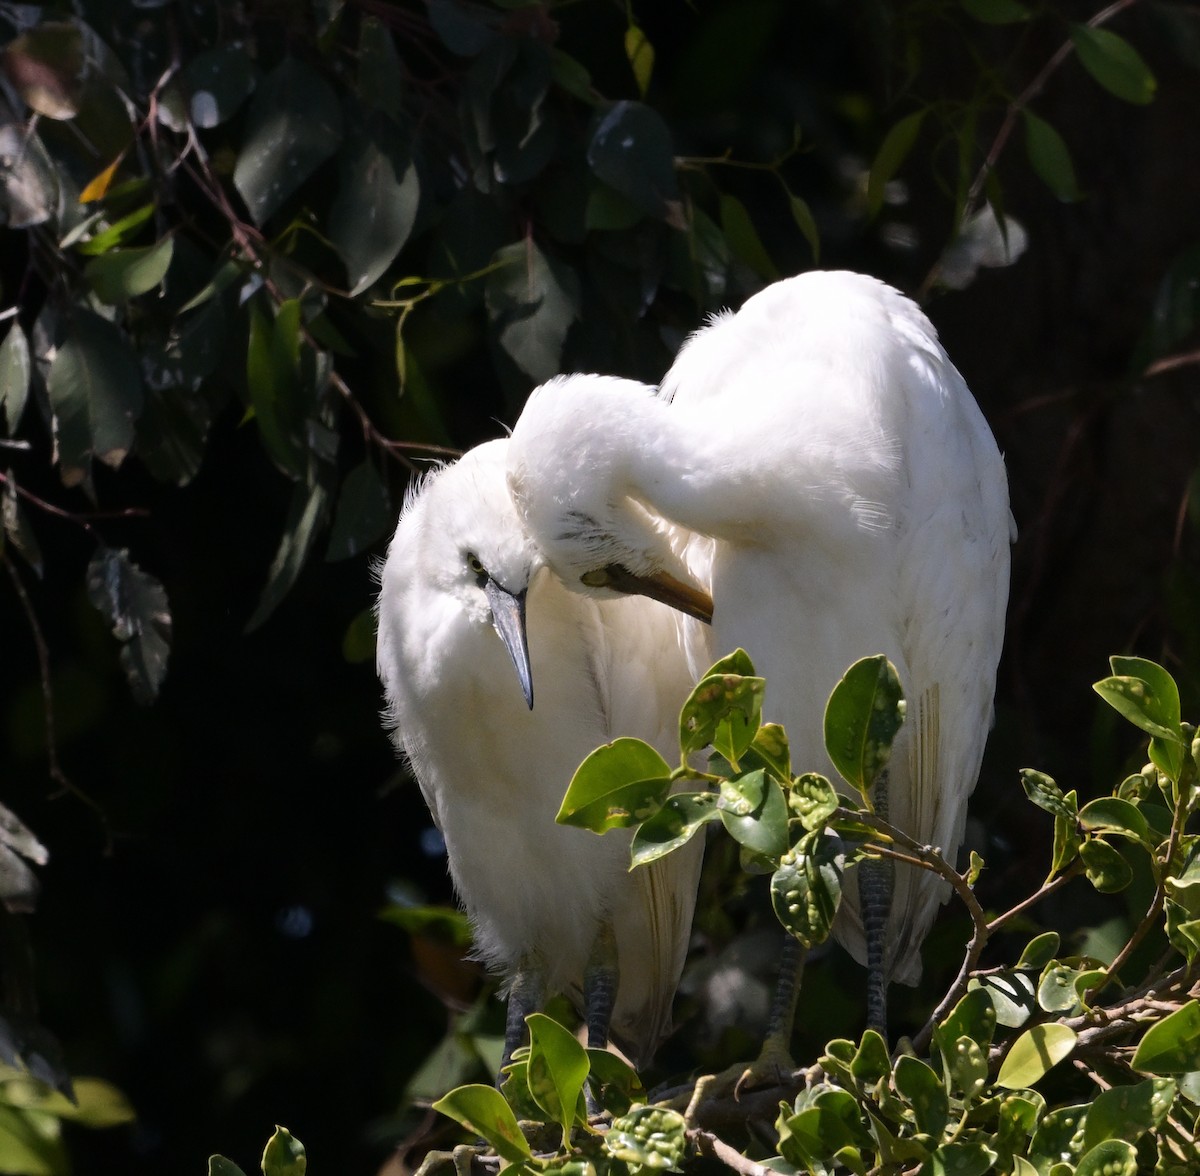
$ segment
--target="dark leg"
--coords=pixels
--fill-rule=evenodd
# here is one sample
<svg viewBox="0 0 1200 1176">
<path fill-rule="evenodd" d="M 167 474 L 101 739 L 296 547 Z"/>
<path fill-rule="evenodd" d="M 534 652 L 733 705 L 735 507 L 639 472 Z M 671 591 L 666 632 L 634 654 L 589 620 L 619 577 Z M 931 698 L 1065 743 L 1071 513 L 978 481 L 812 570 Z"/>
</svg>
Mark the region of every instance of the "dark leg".
<svg viewBox="0 0 1200 1176">
<path fill-rule="evenodd" d="M 501 1072 L 497 1077 L 497 1087 L 501 1084 L 505 1076 L 502 1071 L 511 1061 L 513 1053 L 526 1042 L 526 1016 L 540 1008 L 543 1000 L 543 989 L 540 970 L 525 961 L 518 969 L 513 978 L 508 997 L 505 1040 L 501 1063 Z"/>
<path fill-rule="evenodd" d="M 602 1050 L 607 1048 L 619 977 L 618 962 L 615 939 L 611 923 L 606 920 L 599 928 L 583 978 L 583 995 L 588 1048 Z M 584 1092 L 589 1118 L 597 1115 L 603 1110 L 590 1080 Z"/>
<path fill-rule="evenodd" d="M 858 867 L 860 908 L 867 944 L 867 1026 L 876 1030 L 887 1040 L 887 995 L 888 979 L 885 960 L 886 934 L 895 880 L 895 864 L 890 858 L 863 861 Z M 888 816 L 888 798 L 889 774 L 885 768 L 874 785 L 872 798 L 876 814 L 885 820 Z"/>
</svg>

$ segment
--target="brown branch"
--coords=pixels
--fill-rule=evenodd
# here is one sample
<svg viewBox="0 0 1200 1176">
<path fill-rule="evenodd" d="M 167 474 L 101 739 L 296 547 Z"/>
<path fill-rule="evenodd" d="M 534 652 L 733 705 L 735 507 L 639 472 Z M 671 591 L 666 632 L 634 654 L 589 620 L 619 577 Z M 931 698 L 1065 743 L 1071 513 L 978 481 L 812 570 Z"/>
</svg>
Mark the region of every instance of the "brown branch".
<svg viewBox="0 0 1200 1176">
<path fill-rule="evenodd" d="M 1143 378 L 1151 378 L 1182 367 L 1200 364 L 1200 350 L 1199 350 L 1162 357 L 1147 366 L 1142 373 Z"/>
<path fill-rule="evenodd" d="M 719 1161 L 740 1176 L 775 1176 L 772 1170 L 746 1157 L 714 1134 L 700 1129 L 693 1129 L 687 1132 L 688 1137 L 702 1154 L 709 1156 Z"/>
</svg>

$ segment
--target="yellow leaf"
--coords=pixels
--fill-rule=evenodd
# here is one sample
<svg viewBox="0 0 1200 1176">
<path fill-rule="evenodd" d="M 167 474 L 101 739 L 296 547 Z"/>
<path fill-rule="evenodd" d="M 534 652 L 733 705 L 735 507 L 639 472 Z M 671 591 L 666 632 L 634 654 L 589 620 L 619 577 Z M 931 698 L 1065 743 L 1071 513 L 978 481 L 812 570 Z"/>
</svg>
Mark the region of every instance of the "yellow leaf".
<svg viewBox="0 0 1200 1176">
<path fill-rule="evenodd" d="M 85 187 L 81 192 L 78 199 L 80 204 L 84 204 L 102 199 L 106 194 L 111 184 L 117 170 L 124 157 L 123 151 L 111 164 L 95 176 Z"/>
<path fill-rule="evenodd" d="M 653 69 L 655 54 L 654 48 L 641 28 L 634 24 L 630 24 L 626 32 L 624 41 L 626 54 L 634 74 L 640 95 L 644 98 L 647 93 Z"/>
</svg>

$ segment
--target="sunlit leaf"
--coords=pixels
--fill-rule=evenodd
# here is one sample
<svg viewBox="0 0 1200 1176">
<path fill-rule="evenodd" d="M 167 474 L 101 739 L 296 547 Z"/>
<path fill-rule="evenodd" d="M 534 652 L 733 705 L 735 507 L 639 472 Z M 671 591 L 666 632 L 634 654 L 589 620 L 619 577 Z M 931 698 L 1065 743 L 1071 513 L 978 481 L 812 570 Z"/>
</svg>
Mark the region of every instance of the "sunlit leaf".
<svg viewBox="0 0 1200 1176">
<path fill-rule="evenodd" d="M 624 39 L 625 52 L 631 68 L 641 97 L 645 98 L 650 84 L 655 58 L 655 52 L 653 46 L 642 29 L 632 22 L 627 28 Z"/>
<path fill-rule="evenodd" d="M 1079 811 L 1078 822 L 1086 830 L 1094 834 L 1118 834 L 1140 843 L 1151 849 L 1154 843 L 1146 818 L 1136 806 L 1125 800 L 1110 796 L 1098 798 L 1089 802 Z"/>
<path fill-rule="evenodd" d="M 1137 1152 L 1133 1144 L 1123 1139 L 1110 1139 L 1097 1144 L 1085 1153 L 1074 1170 L 1076 1176 L 1136 1176 L 1139 1169 Z"/>
<path fill-rule="evenodd" d="M 214 1154 L 208 1158 L 208 1176 L 245 1176 L 243 1170 L 232 1161 L 223 1156 Z"/>
<path fill-rule="evenodd" d="M 1169 1078 L 1152 1078 L 1129 1085 L 1119 1085 L 1100 1092 L 1093 1100 L 1086 1119 L 1083 1146 L 1084 1152 L 1106 1140 L 1116 1138 L 1134 1142 L 1144 1134 L 1158 1127 L 1169 1112 L 1177 1091 L 1177 1084 Z"/>
<path fill-rule="evenodd" d="M 1076 1034 L 1070 1027 L 1060 1023 L 1048 1023 L 1035 1026 L 1021 1034 L 1005 1056 L 996 1080 L 997 1085 L 1012 1089 L 1032 1086 L 1051 1068 L 1066 1058 L 1073 1051 L 1076 1041 Z"/>
<path fill-rule="evenodd" d="M 966 993 L 951 1011 L 935 1029 L 934 1038 L 943 1054 L 950 1053 L 961 1038 L 966 1038 L 985 1048 L 991 1044 L 997 1021 L 995 1009 L 989 996 L 984 990 L 976 989 Z"/>
<path fill-rule="evenodd" d="M 1058 932 L 1050 931 L 1039 934 L 1031 939 L 1024 949 L 1015 966 L 1019 968 L 1041 969 L 1052 960 L 1059 950 L 1060 938 Z"/>
<path fill-rule="evenodd" d="M 740 844 L 767 858 L 779 858 L 788 849 L 788 808 L 779 782 L 760 769 L 735 779 L 722 781 L 718 809 L 725 828 Z"/>
<path fill-rule="evenodd" d="M 988 975 L 971 981 L 971 987 L 977 986 L 988 993 L 996 1012 L 997 1023 L 1010 1028 L 1018 1028 L 1025 1024 L 1038 1009 L 1034 981 L 1025 972 L 1013 971 Z"/>
<path fill-rule="evenodd" d="M 262 225 L 339 146 L 342 136 L 342 112 L 332 88 L 315 69 L 289 54 L 258 86 L 247 113 L 245 132 L 233 174 L 233 181 L 256 223 Z"/>
<path fill-rule="evenodd" d="M 631 863 L 635 866 L 645 865 L 683 846 L 708 822 L 718 819 L 722 815 L 717 807 L 718 795 L 711 793 L 674 793 L 667 797 L 658 810 L 637 828 L 631 843 Z"/>
<path fill-rule="evenodd" d="M 788 793 L 789 808 L 800 820 L 806 832 L 823 827 L 839 805 L 838 796 L 831 783 L 824 776 L 814 773 L 805 773 L 795 779 Z"/>
<path fill-rule="evenodd" d="M 920 1169 L 925 1176 L 982 1176 L 993 1169 L 999 1153 L 984 1144 L 976 1142 L 952 1142 L 940 1145 Z"/>
<path fill-rule="evenodd" d="M 584 1048 L 567 1029 L 546 1015 L 535 1013 L 526 1018 L 530 1034 L 527 1079 L 531 1095 L 545 1113 L 562 1127 L 564 1147 L 568 1144 L 570 1129 L 575 1122 L 582 1092 L 589 1070 L 588 1056 Z"/>
<path fill-rule="evenodd" d="M 484 1138 L 505 1161 L 517 1164 L 532 1159 L 532 1153 L 512 1111 L 504 1097 L 494 1087 L 480 1084 L 472 1084 L 458 1087 L 433 1104 L 433 1109 L 458 1122 L 467 1129 Z"/>
<path fill-rule="evenodd" d="M 1077 819 L 1077 805 L 1067 800 L 1059 787 L 1048 775 L 1032 769 L 1021 769 L 1019 774 L 1026 794 L 1033 803 L 1042 809 L 1072 822 Z"/>
<path fill-rule="evenodd" d="M 905 704 L 898 676 L 893 665 L 882 655 L 860 659 L 847 671 L 832 692 L 825 711 L 824 734 L 826 748 L 835 767 L 849 783 L 861 792 L 868 803 L 871 788 L 890 757 L 892 743 L 904 720 Z"/>
<path fill-rule="evenodd" d="M 57 168 L 38 134 L 27 131 L 18 124 L 0 125 L 0 158 L 6 162 L 0 170 L 0 183 L 3 187 L 4 204 L 0 210 L 6 213 L 7 227 L 11 229 L 27 228 L 47 221 L 58 212 L 63 193 Z"/>
<path fill-rule="evenodd" d="M 569 785 L 556 818 L 557 823 L 590 829 L 598 833 L 613 828 L 630 826 L 645 820 L 662 805 L 671 786 L 670 767 L 653 747 L 638 739 L 622 737 L 593 751 L 577 769 Z"/>
<path fill-rule="evenodd" d="M 819 831 L 805 835 L 793 850 L 784 855 L 779 868 L 771 878 L 771 896 L 776 915 L 785 928 L 806 947 L 813 947 L 827 938 L 841 898 L 844 856 L 839 839 Z"/>
<path fill-rule="evenodd" d="M 918 1130 L 935 1138 L 940 1138 L 949 1120 L 949 1097 L 941 1080 L 930 1066 L 912 1055 L 904 1055 L 897 1060 L 895 1068 L 895 1082 L 898 1092 L 913 1108 Z"/>
<path fill-rule="evenodd" d="M 1133 880 L 1133 869 L 1119 851 L 1113 846 L 1101 840 L 1089 839 L 1082 844 L 1079 851 L 1086 877 L 1100 893 L 1117 893 L 1126 888 Z"/>
<path fill-rule="evenodd" d="M 746 676 L 736 672 L 710 672 L 692 690 L 682 708 L 680 718 L 680 748 L 684 755 L 701 750 L 711 745 L 733 763 L 742 753 L 752 742 L 759 728 L 765 685 L 763 678 Z"/>
<path fill-rule="evenodd" d="M 1200 1002 L 1193 999 L 1149 1028 L 1138 1045 L 1131 1063 L 1132 1068 L 1143 1073 L 1170 1075 L 1200 1070 Z"/>
<path fill-rule="evenodd" d="M 166 675 L 171 643 L 172 623 L 168 600 L 161 584 L 131 561 L 127 551 L 101 547 L 88 565 L 87 576 L 88 597 L 93 606 L 104 616 L 121 645 L 120 658 L 135 699 L 145 705 L 153 702 Z"/>
<path fill-rule="evenodd" d="M 679 1171 L 687 1150 L 687 1125 L 681 1113 L 665 1107 L 653 1106 L 634 1106 L 626 1115 L 614 1120 L 604 1138 L 604 1146 L 607 1153 L 615 1159 L 632 1166 L 631 1170 L 646 1169 L 653 1171 Z"/>
<path fill-rule="evenodd" d="M 1146 104 L 1153 100 L 1157 87 L 1156 80 L 1137 50 L 1125 39 L 1108 29 L 1081 24 L 1071 24 L 1070 34 L 1080 61 L 1098 83 L 1117 97 L 1134 104 Z"/>
</svg>

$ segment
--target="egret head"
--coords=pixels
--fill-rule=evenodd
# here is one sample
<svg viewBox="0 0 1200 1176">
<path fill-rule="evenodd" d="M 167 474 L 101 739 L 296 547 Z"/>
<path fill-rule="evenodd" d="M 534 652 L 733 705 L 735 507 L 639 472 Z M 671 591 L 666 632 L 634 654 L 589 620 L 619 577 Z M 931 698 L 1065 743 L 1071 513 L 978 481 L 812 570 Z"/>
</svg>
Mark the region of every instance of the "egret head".
<svg viewBox="0 0 1200 1176">
<path fill-rule="evenodd" d="M 410 490 L 382 573 L 381 596 L 389 599 L 388 613 L 396 615 L 398 626 L 434 648 L 445 644 L 445 635 L 466 626 L 469 630 L 494 629 L 513 662 L 528 706 L 533 707 L 533 688 L 526 633 L 525 603 L 530 579 L 543 560 L 524 529 L 508 495 L 504 479 L 506 441 L 499 440 L 476 447 L 455 463 L 432 472 Z M 382 673 L 384 650 L 381 646 L 380 663 Z M 392 637 L 381 632 L 381 642 Z"/>
<path fill-rule="evenodd" d="M 549 564 L 569 588 L 577 591 L 645 595 L 708 623 L 712 616 L 712 598 L 694 583 L 673 545 L 669 526 L 639 502 L 633 480 L 634 458 L 645 456 L 650 420 L 666 407 L 653 388 L 633 381 L 596 375 L 571 375 L 553 379 L 532 392 L 509 440 L 508 487 L 520 517 Z"/>
</svg>

